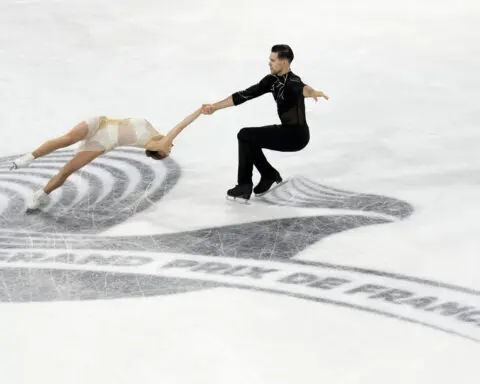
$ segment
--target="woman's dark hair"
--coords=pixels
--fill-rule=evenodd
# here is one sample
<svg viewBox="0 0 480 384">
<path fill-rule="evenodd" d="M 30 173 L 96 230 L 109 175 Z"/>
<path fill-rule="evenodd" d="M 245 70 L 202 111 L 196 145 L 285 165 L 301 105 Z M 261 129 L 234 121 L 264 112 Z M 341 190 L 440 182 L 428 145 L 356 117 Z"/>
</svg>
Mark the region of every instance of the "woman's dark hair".
<svg viewBox="0 0 480 384">
<path fill-rule="evenodd" d="M 290 64 L 292 62 L 294 58 L 294 54 L 290 46 L 282 44 L 278 44 L 280 45 L 275 45 L 273 46 L 271 51 L 277 53 L 278 53 L 278 57 L 281 59 L 287 59 Z"/>
<path fill-rule="evenodd" d="M 152 158 L 156 160 L 163 160 L 163 159 L 168 156 L 161 155 L 158 151 L 146 150 L 145 152 L 146 156 Z"/>
</svg>

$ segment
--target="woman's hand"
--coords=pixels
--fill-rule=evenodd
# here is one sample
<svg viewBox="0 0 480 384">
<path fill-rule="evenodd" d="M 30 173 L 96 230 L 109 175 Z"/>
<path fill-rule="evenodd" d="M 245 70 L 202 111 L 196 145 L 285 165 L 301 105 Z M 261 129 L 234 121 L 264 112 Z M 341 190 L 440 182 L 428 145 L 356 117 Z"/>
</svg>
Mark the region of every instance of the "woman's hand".
<svg viewBox="0 0 480 384">
<path fill-rule="evenodd" d="M 166 136 L 159 140 L 156 140 L 154 144 L 154 148 L 151 149 L 154 150 L 158 152 L 164 157 L 168 157 L 170 153 L 173 146 L 173 144 L 172 140 L 166 137 Z"/>
</svg>

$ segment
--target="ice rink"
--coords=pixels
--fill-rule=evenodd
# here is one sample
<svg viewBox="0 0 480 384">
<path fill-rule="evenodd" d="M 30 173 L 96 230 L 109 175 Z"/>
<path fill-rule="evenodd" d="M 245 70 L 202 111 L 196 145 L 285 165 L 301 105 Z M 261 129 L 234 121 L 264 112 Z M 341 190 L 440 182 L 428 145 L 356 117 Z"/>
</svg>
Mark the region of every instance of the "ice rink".
<svg viewBox="0 0 480 384">
<path fill-rule="evenodd" d="M 477 1 L 413 0 L 184 1 L 124 0 L 1 0 L 0 13 L 0 382 L 7 384 L 247 384 L 331 383 L 336 384 L 477 384 L 480 355 L 480 107 L 480 5 Z M 60 135 L 91 115 L 143 117 L 164 133 L 203 103 L 213 103 L 253 84 L 269 73 L 268 60 L 273 44 L 289 44 L 296 55 L 291 68 L 306 83 L 330 96 L 330 100 L 305 100 L 311 138 L 307 148 L 295 153 L 264 152 L 288 182 L 247 205 L 226 201 L 225 192 L 237 182 L 237 132 L 242 128 L 279 123 L 271 94 L 198 119 L 177 138 L 171 155 L 166 161 L 152 161 L 142 150 L 122 147 L 101 156 L 52 193 L 49 204 L 36 213 L 25 213 L 25 201 L 74 155 L 74 146 L 36 160 L 28 169 L 8 170 L 11 160 Z"/>
</svg>

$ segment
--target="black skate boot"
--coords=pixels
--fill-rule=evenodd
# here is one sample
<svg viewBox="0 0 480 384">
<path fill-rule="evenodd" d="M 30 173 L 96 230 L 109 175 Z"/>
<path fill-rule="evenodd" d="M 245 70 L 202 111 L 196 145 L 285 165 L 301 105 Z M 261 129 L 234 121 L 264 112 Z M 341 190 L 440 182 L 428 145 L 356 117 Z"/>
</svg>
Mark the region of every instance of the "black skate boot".
<svg viewBox="0 0 480 384">
<path fill-rule="evenodd" d="M 279 173 L 277 172 L 272 176 L 270 176 L 266 177 L 262 176 L 259 183 L 257 184 L 253 190 L 256 196 L 261 196 L 267 192 L 271 187 L 274 183 L 280 184 L 283 180 Z"/>
<path fill-rule="evenodd" d="M 238 198 L 243 200 L 247 203 L 250 198 L 252 193 L 252 189 L 253 185 L 251 184 L 239 184 L 241 185 L 237 185 L 233 188 L 228 190 L 227 193 L 227 198 L 233 199 L 234 200 Z"/>
</svg>

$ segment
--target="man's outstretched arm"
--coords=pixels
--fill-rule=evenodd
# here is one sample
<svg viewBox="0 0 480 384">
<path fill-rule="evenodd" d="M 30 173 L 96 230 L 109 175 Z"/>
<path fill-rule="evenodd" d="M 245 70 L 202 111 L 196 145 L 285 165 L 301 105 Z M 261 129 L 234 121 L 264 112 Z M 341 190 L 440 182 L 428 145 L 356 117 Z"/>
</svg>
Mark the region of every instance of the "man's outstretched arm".
<svg viewBox="0 0 480 384">
<path fill-rule="evenodd" d="M 204 104 L 202 107 L 202 113 L 207 114 L 211 114 L 220 109 L 228 108 L 229 107 L 239 105 L 247 101 L 258 97 L 268 92 L 270 92 L 271 88 L 271 78 L 267 76 L 258 83 L 242 91 L 236 92 L 225 99 L 213 104 Z"/>
<path fill-rule="evenodd" d="M 202 113 L 207 114 L 211 114 L 220 109 L 228 108 L 229 107 L 234 106 L 232 94 L 225 99 L 213 104 L 206 104 L 202 105 Z"/>
<path fill-rule="evenodd" d="M 321 97 L 325 98 L 327 100 L 330 98 L 321 91 L 317 91 L 315 90 L 310 86 L 305 86 L 303 89 L 303 96 L 306 97 L 311 97 L 316 101 L 318 101 L 318 98 Z"/>
</svg>

